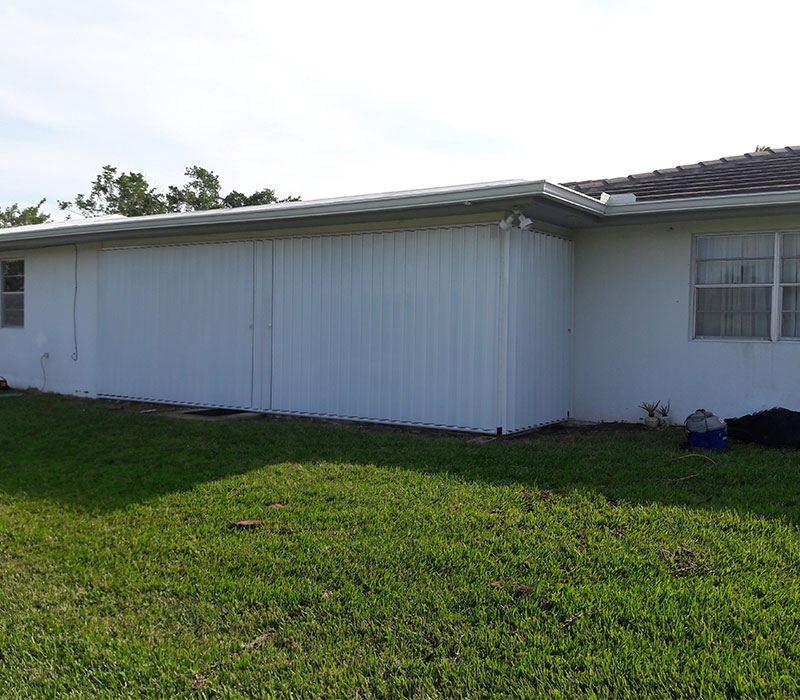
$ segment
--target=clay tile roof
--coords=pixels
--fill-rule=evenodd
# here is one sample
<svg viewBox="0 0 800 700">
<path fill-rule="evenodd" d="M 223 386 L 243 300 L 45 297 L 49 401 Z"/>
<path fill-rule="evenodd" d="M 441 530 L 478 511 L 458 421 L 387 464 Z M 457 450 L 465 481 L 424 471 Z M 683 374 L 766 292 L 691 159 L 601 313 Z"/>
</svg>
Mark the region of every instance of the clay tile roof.
<svg viewBox="0 0 800 700">
<path fill-rule="evenodd" d="M 591 180 L 562 183 L 566 187 L 598 199 L 603 192 L 610 194 L 633 193 L 639 201 L 764 192 L 800 190 L 800 146 L 796 146 L 749 153 L 669 168 L 663 168 L 650 172 L 609 179 Z"/>
</svg>

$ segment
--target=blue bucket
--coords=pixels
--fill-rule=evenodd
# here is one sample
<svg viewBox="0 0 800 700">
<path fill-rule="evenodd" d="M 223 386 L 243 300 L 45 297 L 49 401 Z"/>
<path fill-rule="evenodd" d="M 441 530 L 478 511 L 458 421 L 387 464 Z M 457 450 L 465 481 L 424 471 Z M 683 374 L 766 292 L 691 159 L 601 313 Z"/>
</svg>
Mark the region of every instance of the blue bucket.
<svg viewBox="0 0 800 700">
<path fill-rule="evenodd" d="M 725 427 L 717 429 L 704 432 L 690 432 L 688 435 L 689 443 L 694 447 L 702 449 L 728 449 L 727 431 Z"/>
</svg>

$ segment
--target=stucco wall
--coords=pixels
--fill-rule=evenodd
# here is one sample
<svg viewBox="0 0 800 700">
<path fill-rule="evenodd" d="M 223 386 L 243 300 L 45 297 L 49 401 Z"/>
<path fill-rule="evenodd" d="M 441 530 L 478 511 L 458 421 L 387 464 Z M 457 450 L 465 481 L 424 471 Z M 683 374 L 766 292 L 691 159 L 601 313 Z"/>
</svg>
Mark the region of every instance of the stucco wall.
<svg viewBox="0 0 800 700">
<path fill-rule="evenodd" d="M 95 392 L 96 359 L 97 269 L 97 247 L 85 245 L 78 246 L 78 292 L 75 319 L 77 323 L 78 359 L 74 361 L 73 305 L 75 276 L 75 247 L 71 246 L 33 250 L 16 253 L 1 253 L 0 259 L 25 259 L 25 328 L 0 328 L 0 372 L 14 388 L 42 387 L 44 379 L 40 362 L 42 354 L 49 353 L 49 357 L 43 360 L 47 376 L 46 391 L 92 396 Z"/>
<path fill-rule="evenodd" d="M 701 406 L 727 418 L 775 406 L 800 410 L 800 341 L 691 340 L 692 293 L 691 276 L 693 235 L 707 233 L 798 230 L 800 221 L 779 217 L 617 227 L 580 231 L 575 234 L 576 281 L 574 339 L 574 397 L 575 417 L 588 420 L 640 420 L 644 413 L 636 407 L 641 401 L 670 400 L 673 420 L 683 421 L 687 414 Z"/>
</svg>

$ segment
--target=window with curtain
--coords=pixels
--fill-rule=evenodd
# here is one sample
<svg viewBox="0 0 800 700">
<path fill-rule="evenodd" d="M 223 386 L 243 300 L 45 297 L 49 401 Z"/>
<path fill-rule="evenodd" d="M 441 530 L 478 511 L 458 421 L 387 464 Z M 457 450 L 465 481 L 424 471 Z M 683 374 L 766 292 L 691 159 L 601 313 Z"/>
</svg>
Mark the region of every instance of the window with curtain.
<svg viewBox="0 0 800 700">
<path fill-rule="evenodd" d="M 800 338 L 800 233 L 743 234 L 697 237 L 695 253 L 695 316 L 694 337 L 699 338 L 743 338 L 772 340 Z"/>
<path fill-rule="evenodd" d="M 774 266 L 774 235 L 753 235 L 710 236 L 697 238 L 695 279 L 696 293 L 695 336 L 699 338 L 756 338 L 769 339 L 771 335 L 771 309 Z"/>
</svg>

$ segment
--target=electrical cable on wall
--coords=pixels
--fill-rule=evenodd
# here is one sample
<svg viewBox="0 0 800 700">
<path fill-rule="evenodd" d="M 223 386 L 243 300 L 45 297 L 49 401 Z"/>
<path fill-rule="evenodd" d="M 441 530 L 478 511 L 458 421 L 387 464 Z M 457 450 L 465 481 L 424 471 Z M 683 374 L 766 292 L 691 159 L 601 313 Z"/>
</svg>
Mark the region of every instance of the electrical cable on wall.
<svg viewBox="0 0 800 700">
<path fill-rule="evenodd" d="M 78 284 L 78 248 L 76 244 L 74 244 L 74 285 L 73 308 L 73 327 L 74 351 L 71 356 L 73 361 L 77 362 L 79 357 L 78 352 L 77 329 L 77 306 Z"/>
<path fill-rule="evenodd" d="M 45 391 L 47 383 L 47 377 L 44 362 L 45 359 L 49 359 L 49 351 L 40 356 L 40 365 L 42 370 L 43 376 L 43 383 L 40 391 L 43 392 Z"/>
</svg>

